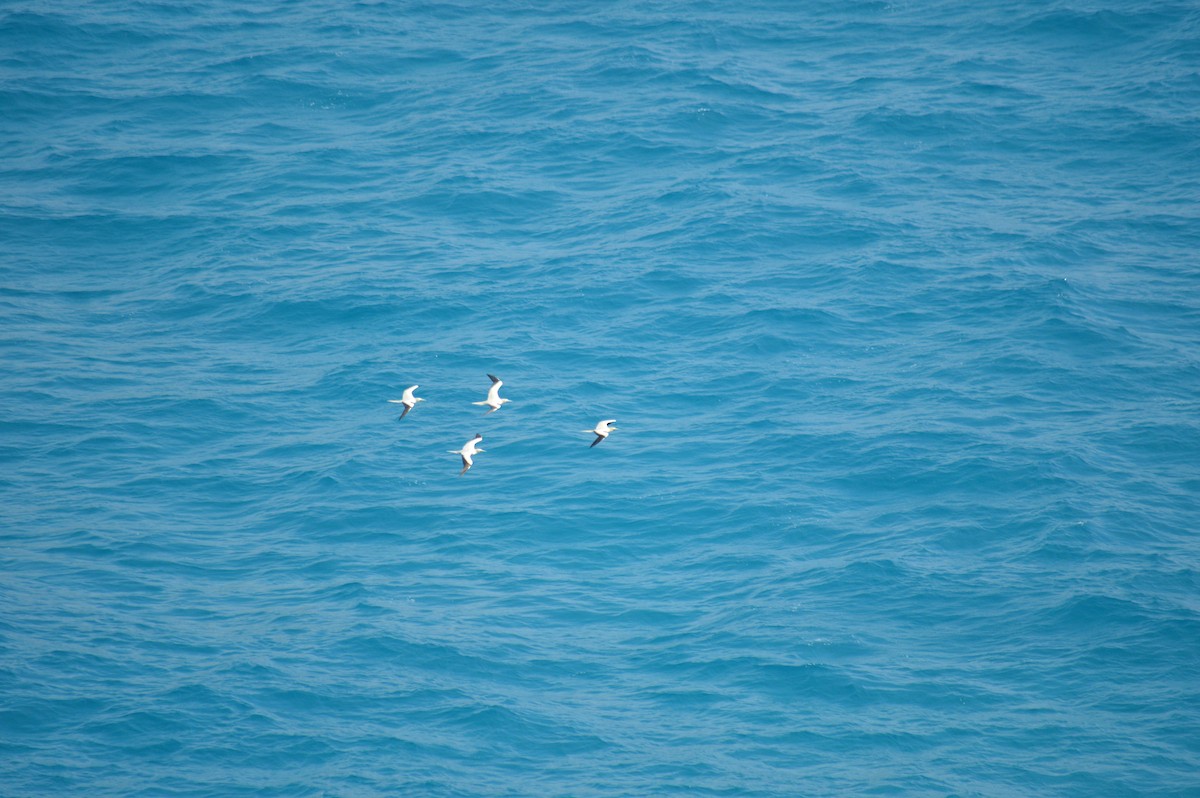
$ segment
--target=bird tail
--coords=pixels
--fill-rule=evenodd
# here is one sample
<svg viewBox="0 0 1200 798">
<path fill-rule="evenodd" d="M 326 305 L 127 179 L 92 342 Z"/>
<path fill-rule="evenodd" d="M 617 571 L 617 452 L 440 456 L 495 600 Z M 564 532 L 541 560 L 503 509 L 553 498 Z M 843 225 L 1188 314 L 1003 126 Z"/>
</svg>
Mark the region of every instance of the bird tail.
<svg viewBox="0 0 1200 798">
<path fill-rule="evenodd" d="M 490 404 L 486 401 L 480 401 L 479 402 L 475 402 L 471 403 L 474 405 L 483 406 Z"/>
</svg>

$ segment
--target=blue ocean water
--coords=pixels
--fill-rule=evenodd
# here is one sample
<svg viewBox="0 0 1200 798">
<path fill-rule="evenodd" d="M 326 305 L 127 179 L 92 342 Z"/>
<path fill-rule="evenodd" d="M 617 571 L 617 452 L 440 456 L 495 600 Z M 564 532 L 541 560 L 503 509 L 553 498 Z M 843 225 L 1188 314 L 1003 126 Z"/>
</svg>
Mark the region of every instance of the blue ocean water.
<svg viewBox="0 0 1200 798">
<path fill-rule="evenodd" d="M 0 794 L 7 796 L 459 796 L 1200 795 L 1200 7 L 1191 2 L 931 2 L 277 3 L 0 0 Z M 417 382 L 426 400 L 401 422 L 389 400 Z M 510 405 L 483 416 L 488 372 L 501 376 Z M 485 450 L 461 479 L 455 449 L 478 431 Z M 581 430 L 612 417 L 620 428 L 599 447 Z"/>
</svg>

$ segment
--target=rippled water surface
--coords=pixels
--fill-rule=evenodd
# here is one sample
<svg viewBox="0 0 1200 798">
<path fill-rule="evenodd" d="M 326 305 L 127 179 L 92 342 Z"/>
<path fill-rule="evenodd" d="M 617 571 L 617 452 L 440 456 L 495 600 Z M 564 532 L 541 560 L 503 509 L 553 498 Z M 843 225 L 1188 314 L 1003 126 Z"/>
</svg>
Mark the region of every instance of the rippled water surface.
<svg viewBox="0 0 1200 798">
<path fill-rule="evenodd" d="M 15 796 L 411 796 L 1198 795 L 1200 785 L 1200 6 L 1168 2 L 457 3 L 0 2 L 0 794 Z M 387 401 L 414 383 L 426 400 L 401 422 Z M 510 405 L 484 416 L 488 372 L 501 376 Z M 461 479 L 455 449 L 478 432 L 485 450 Z M 607 417 L 620 428 L 600 446 L 582 431 Z"/>
</svg>

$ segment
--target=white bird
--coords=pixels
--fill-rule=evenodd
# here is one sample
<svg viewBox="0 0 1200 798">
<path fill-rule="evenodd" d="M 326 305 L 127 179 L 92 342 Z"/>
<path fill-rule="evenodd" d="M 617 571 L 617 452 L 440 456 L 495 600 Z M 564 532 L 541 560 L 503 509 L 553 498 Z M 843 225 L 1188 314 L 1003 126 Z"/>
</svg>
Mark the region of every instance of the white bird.
<svg viewBox="0 0 1200 798">
<path fill-rule="evenodd" d="M 590 448 L 595 446 L 607 438 L 610 432 L 619 428 L 613 426 L 615 419 L 609 420 L 603 420 L 599 422 L 594 429 L 582 431 L 584 432 L 597 435 L 596 440 L 591 444 Z"/>
<path fill-rule="evenodd" d="M 477 433 L 475 437 L 464 444 L 461 450 L 450 450 L 450 453 L 458 454 L 462 457 L 463 468 L 459 475 L 461 476 L 472 467 L 474 454 L 486 451 L 476 447 L 483 439 L 483 435 Z"/>
<path fill-rule="evenodd" d="M 386 400 L 390 403 L 404 404 L 405 408 L 398 420 L 403 419 L 406 414 L 415 407 L 416 402 L 426 401 L 421 397 L 416 397 L 412 394 L 420 385 L 413 385 L 404 391 L 400 400 L 392 399 Z"/>
<path fill-rule="evenodd" d="M 484 406 L 485 405 L 490 407 L 489 414 L 499 409 L 503 404 L 512 401 L 509 399 L 499 397 L 499 391 L 503 383 L 500 379 L 490 374 L 486 375 L 492 380 L 492 384 L 489 390 L 487 400 L 480 402 L 473 402 L 474 405 Z"/>
</svg>

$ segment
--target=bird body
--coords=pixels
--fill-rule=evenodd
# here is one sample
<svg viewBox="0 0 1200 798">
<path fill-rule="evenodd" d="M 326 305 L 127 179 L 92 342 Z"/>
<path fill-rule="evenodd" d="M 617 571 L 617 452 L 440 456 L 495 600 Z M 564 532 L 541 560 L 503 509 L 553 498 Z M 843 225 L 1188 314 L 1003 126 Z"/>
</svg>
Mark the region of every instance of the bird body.
<svg viewBox="0 0 1200 798">
<path fill-rule="evenodd" d="M 396 403 L 404 405 L 405 409 L 398 418 L 402 420 L 406 414 L 414 408 L 416 403 L 425 400 L 422 398 L 414 396 L 414 392 L 420 385 L 413 385 L 405 390 L 402 395 L 402 398 L 398 400 L 394 399 L 386 400 L 390 403 Z"/>
<path fill-rule="evenodd" d="M 458 476 L 461 476 L 473 466 L 473 455 L 486 450 L 477 448 L 479 443 L 483 440 L 483 436 L 477 433 L 474 438 L 466 442 L 460 450 L 450 450 L 450 453 L 459 454 L 462 460 L 463 466 L 462 470 Z"/>
<path fill-rule="evenodd" d="M 500 379 L 488 373 L 488 376 L 492 382 L 486 401 L 476 402 L 472 403 L 475 405 L 490 407 L 489 414 L 499 409 L 505 403 L 509 403 L 510 399 L 499 397 L 499 391 L 503 383 Z"/>
<path fill-rule="evenodd" d="M 615 418 L 598 422 L 595 428 L 591 430 L 585 430 L 584 432 L 598 436 L 589 448 L 593 447 L 605 440 L 612 431 L 618 428 L 612 425 L 615 423 Z"/>
</svg>

